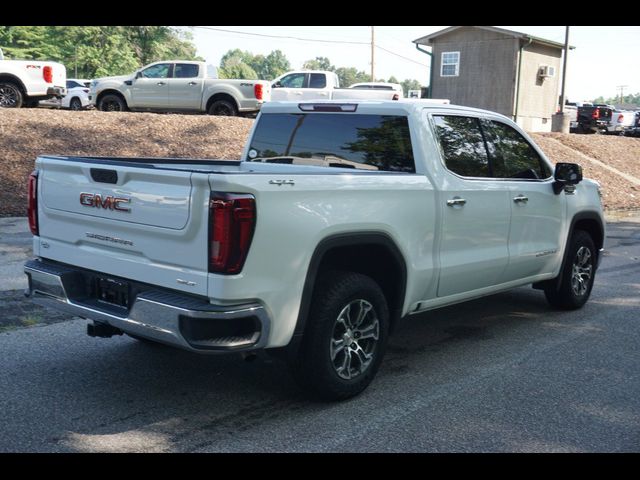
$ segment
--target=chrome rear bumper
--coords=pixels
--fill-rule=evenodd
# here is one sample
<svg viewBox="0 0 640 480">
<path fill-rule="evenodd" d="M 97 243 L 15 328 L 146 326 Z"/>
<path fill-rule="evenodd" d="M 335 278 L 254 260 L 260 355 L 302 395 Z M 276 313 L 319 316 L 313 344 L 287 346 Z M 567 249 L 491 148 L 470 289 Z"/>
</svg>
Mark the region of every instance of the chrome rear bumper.
<svg viewBox="0 0 640 480">
<path fill-rule="evenodd" d="M 129 308 L 119 307 L 91 297 L 90 279 L 100 274 L 45 260 L 31 260 L 25 264 L 24 270 L 30 283 L 24 294 L 36 303 L 111 326 L 131 334 L 187 350 L 202 353 L 211 353 L 225 351 L 243 351 L 260 349 L 266 345 L 270 328 L 270 320 L 264 307 L 257 303 L 229 306 L 212 305 L 203 300 L 172 291 L 150 288 L 136 294 Z"/>
</svg>

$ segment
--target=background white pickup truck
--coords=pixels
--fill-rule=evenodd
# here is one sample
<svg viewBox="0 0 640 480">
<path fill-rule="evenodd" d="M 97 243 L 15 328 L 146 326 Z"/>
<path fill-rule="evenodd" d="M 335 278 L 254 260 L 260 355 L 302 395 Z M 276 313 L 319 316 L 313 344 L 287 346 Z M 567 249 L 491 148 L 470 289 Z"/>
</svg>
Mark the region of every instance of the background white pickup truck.
<svg viewBox="0 0 640 480">
<path fill-rule="evenodd" d="M 271 85 L 272 89 L 271 100 L 276 101 L 341 100 L 398 100 L 403 97 L 402 93 L 392 89 L 354 88 L 340 88 L 338 75 L 333 72 L 327 71 L 304 70 L 287 72 L 274 80 Z"/>
<path fill-rule="evenodd" d="M 99 110 L 108 111 L 138 110 L 161 111 L 182 111 L 205 112 L 212 115 L 223 115 L 234 116 L 240 113 L 256 113 L 264 102 L 270 100 L 270 82 L 258 80 L 217 79 L 208 77 L 207 65 L 203 62 L 185 61 L 176 60 L 155 62 L 144 67 L 130 75 L 100 78 L 93 81 L 91 87 L 90 98 Z"/>
<path fill-rule="evenodd" d="M 0 107 L 9 108 L 19 108 L 23 106 L 36 107 L 40 100 L 45 100 L 54 97 L 60 98 L 66 94 L 66 69 L 64 65 L 55 62 L 26 60 L 8 60 L 0 59 Z"/>
<path fill-rule="evenodd" d="M 356 395 L 370 383 L 382 360 L 389 332 L 402 317 L 528 284 L 542 289 L 552 306 L 579 309 L 589 298 L 604 243 L 604 223 L 597 183 L 583 179 L 579 165 L 559 162 L 554 169 L 543 153 L 515 123 L 497 113 L 419 100 L 378 102 L 266 103 L 256 121 L 240 161 L 216 161 L 134 158 L 39 157 L 29 183 L 29 219 L 36 258 L 24 266 L 29 279 L 28 294 L 39 302 L 95 321 L 87 327 L 89 335 L 106 337 L 123 333 L 201 353 L 268 349 L 287 360 L 300 383 L 322 398 L 337 399 Z"/>
</svg>

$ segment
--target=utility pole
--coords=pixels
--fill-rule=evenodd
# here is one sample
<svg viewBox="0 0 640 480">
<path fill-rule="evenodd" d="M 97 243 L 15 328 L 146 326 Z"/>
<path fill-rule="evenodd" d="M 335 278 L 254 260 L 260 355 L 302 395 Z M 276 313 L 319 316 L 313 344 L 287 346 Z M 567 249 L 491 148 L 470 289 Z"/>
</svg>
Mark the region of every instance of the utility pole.
<svg viewBox="0 0 640 480">
<path fill-rule="evenodd" d="M 560 113 L 564 113 L 565 97 L 565 89 L 567 68 L 567 64 L 569 49 L 569 31 L 570 27 L 566 25 L 565 40 L 564 50 L 563 69 L 562 88 L 561 92 L 560 103 Z"/>
<path fill-rule="evenodd" d="M 615 88 L 620 90 L 620 105 L 621 103 L 621 106 L 624 101 L 624 95 L 623 97 L 624 88 L 628 87 L 628 85 L 620 85 Z"/>
<path fill-rule="evenodd" d="M 375 54 L 375 39 L 374 26 L 371 26 L 371 81 L 375 83 L 375 74 L 374 76 L 375 70 L 375 62 L 374 58 Z"/>
<path fill-rule="evenodd" d="M 565 90 L 567 67 L 567 62 L 569 50 L 569 26 L 565 26 L 565 36 L 564 53 L 562 85 L 559 108 L 558 112 L 552 115 L 552 120 L 551 131 L 553 132 L 570 133 L 570 115 L 564 113 L 565 99 Z"/>
</svg>

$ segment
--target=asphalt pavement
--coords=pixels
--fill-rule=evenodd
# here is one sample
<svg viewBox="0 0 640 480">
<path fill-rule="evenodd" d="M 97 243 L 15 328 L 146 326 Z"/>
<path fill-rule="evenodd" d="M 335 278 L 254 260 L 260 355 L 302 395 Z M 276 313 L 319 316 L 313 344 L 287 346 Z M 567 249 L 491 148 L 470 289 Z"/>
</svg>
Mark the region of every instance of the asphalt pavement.
<svg viewBox="0 0 640 480">
<path fill-rule="evenodd" d="M 85 333 L 87 320 L 73 320 L 6 331 L 0 335 L 0 452 L 534 452 L 639 452 L 640 444 L 640 225 L 639 218 L 608 224 L 607 254 L 597 275 L 592 297 L 583 309 L 569 313 L 552 310 L 541 292 L 524 288 L 415 316 L 404 321 L 391 339 L 389 350 L 376 379 L 362 395 L 343 403 L 314 403 L 300 393 L 281 363 L 265 357 L 248 363 L 235 356 L 206 357 L 161 346 L 148 345 L 124 336 L 110 339 L 89 338 Z M 4 279 L 5 290 L 20 288 L 19 281 Z M 5 278 L 9 269 L 3 244 L 0 249 Z M 0 222 L 0 243 L 7 232 Z"/>
</svg>

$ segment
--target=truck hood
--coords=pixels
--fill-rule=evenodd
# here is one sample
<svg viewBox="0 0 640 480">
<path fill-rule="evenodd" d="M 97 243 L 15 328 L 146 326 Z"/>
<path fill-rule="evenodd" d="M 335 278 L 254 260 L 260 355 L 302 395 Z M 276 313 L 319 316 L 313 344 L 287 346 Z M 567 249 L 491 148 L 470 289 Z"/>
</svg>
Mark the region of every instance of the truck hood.
<svg viewBox="0 0 640 480">
<path fill-rule="evenodd" d="M 114 76 L 97 78 L 92 81 L 96 83 L 100 83 L 109 82 L 114 82 L 118 83 L 123 82 L 127 80 L 133 79 L 133 75 L 128 75 Z"/>
</svg>

